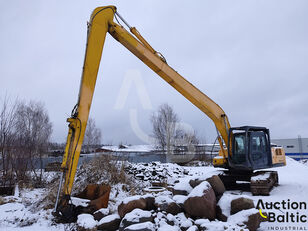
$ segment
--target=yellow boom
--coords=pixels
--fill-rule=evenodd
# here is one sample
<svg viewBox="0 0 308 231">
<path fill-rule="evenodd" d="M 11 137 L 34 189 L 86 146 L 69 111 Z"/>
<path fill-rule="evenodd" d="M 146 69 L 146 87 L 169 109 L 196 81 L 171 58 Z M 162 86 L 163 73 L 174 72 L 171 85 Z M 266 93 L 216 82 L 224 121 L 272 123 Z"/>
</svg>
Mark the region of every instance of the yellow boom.
<svg viewBox="0 0 308 231">
<path fill-rule="evenodd" d="M 209 117 L 211 118 L 215 125 L 226 146 L 228 142 L 228 132 L 230 125 L 227 117 L 222 109 L 213 101 L 169 66 L 163 56 L 156 52 L 134 27 L 130 27 L 121 17 L 116 11 L 116 6 L 97 7 L 93 12 L 88 27 L 87 44 L 81 81 L 78 102 L 72 113 L 72 117 L 67 120 L 69 123 L 69 130 L 65 152 L 61 168 L 64 178 L 64 182 L 62 192 L 62 197 L 69 197 L 71 193 L 80 153 L 84 137 L 93 95 L 102 52 L 107 32 L 136 56 L 144 63 L 197 107 Z M 113 19 L 116 13 L 128 26 L 131 32 L 129 32 L 122 26 L 114 22 Z M 219 141 L 223 155 L 225 158 L 227 154 L 223 146 L 222 141 L 219 136 Z M 59 193 L 61 188 L 61 183 L 59 187 Z"/>
</svg>

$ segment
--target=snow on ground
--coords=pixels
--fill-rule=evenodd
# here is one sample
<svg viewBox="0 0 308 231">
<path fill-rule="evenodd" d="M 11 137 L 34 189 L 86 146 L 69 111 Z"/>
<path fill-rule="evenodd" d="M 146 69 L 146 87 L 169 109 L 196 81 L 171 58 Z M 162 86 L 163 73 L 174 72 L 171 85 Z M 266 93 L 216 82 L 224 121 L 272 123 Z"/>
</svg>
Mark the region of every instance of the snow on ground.
<svg viewBox="0 0 308 231">
<path fill-rule="evenodd" d="M 283 211 L 276 210 L 272 210 L 278 215 L 286 215 L 286 212 L 292 212 L 296 214 L 298 212 L 303 215 L 307 216 L 307 223 L 298 223 L 288 222 L 280 223 L 276 222 L 276 226 L 282 227 L 291 226 L 304 227 L 308 230 L 308 172 L 308 166 L 300 163 L 288 157 L 287 158 L 287 166 L 278 168 L 270 169 L 271 170 L 278 171 L 279 181 L 279 186 L 274 188 L 271 192 L 271 196 L 256 196 L 252 197 L 255 203 L 255 205 L 260 198 L 265 202 L 282 202 L 282 200 L 286 201 L 290 200 L 290 202 L 305 202 L 307 206 L 306 210 L 297 210 L 299 209 L 291 210 L 286 210 L 280 209 Z M 260 230 L 267 230 L 274 225 L 269 222 L 265 222 L 261 224 Z M 249 195 L 249 192 L 244 194 Z M 266 209 L 265 209 L 265 211 L 271 211 Z"/>
<path fill-rule="evenodd" d="M 67 230 L 69 226 L 61 224 L 55 224 L 52 220 L 52 209 L 45 209 L 37 203 L 48 193 L 46 189 L 18 189 L 14 196 L 8 196 L 1 198 L 0 213 L 0 230 L 37 230 L 41 231 L 48 230 Z M 264 202 L 293 202 L 305 202 L 308 207 L 308 166 L 287 157 L 287 166 L 273 169 L 269 169 L 278 171 L 279 179 L 279 186 L 273 189 L 270 196 L 252 196 L 250 192 L 245 192 L 237 190 L 231 191 L 227 191 L 219 201 L 223 213 L 228 216 L 230 215 L 230 204 L 233 199 L 244 196 L 253 199 L 256 206 L 260 198 Z M 164 168 L 168 177 L 168 183 L 176 184 L 181 183 L 177 187 L 187 189 L 187 183 L 191 179 L 205 179 L 213 175 L 218 173 L 219 170 L 212 167 L 181 167 L 175 164 L 161 164 L 157 163 L 156 169 Z M 241 214 L 237 214 L 230 216 L 228 222 L 210 221 L 203 219 L 199 221 L 211 230 L 236 230 L 236 222 L 243 216 L 247 215 L 246 211 Z M 130 195 L 123 189 L 123 185 L 118 184 L 113 186 L 111 191 L 109 208 L 111 213 L 116 212 L 117 206 Z M 259 231 L 268 230 L 276 230 L 275 227 L 281 227 L 285 230 L 291 230 L 287 227 L 299 227 L 308 229 L 308 223 L 301 224 L 288 221 L 283 223 L 275 222 L 262 222 Z M 307 209 L 279 209 L 282 210 L 264 208 L 263 212 L 274 212 L 278 215 L 286 215 L 287 212 L 292 212 L 296 214 L 308 216 Z M 97 224 L 87 215 L 78 217 L 79 223 L 85 223 L 89 225 Z M 178 221 L 189 226 L 190 222 L 187 218 L 177 216 Z M 160 199 L 172 198 L 169 191 L 160 193 Z M 163 224 L 159 230 L 178 230 L 167 224 Z M 178 201 L 182 201 L 187 197 L 183 196 L 174 196 L 173 200 Z M 48 173 L 48 182 L 58 175 Z M 75 203 L 82 202 L 74 198 Z"/>
<path fill-rule="evenodd" d="M 274 212 L 276 216 L 281 215 L 287 215 L 287 212 L 296 214 L 297 212 L 301 215 L 307 216 L 307 223 L 293 222 L 290 221 L 286 222 L 262 222 L 258 230 L 272 230 L 276 230 L 276 227 L 283 228 L 286 230 L 293 230 L 287 228 L 294 227 L 301 228 L 305 227 L 306 229 L 301 230 L 308 230 L 308 177 L 308 166 L 294 160 L 286 156 L 287 160 L 287 165 L 283 167 L 279 167 L 270 169 L 267 169 L 273 171 L 278 171 L 279 181 L 279 187 L 274 187 L 269 196 L 252 196 L 251 192 L 233 191 L 229 191 L 225 192 L 223 196 L 218 203 L 221 207 L 224 214 L 228 216 L 230 213 L 230 202 L 234 199 L 241 197 L 249 198 L 253 200 L 256 207 L 260 198 L 264 202 L 278 202 L 283 203 L 283 201 L 288 202 L 287 201 L 300 203 L 301 202 L 305 202 L 307 206 L 306 210 L 292 209 L 286 209 L 280 208 L 280 210 L 274 209 L 262 209 L 262 212 Z"/>
<path fill-rule="evenodd" d="M 43 231 L 64 230 L 65 225 L 59 224 L 53 224 L 52 219 L 51 210 L 38 209 L 38 205 L 36 204 L 44 193 L 47 191 L 43 189 L 35 189 L 31 190 L 23 189 L 19 191 L 19 196 L 10 196 L 4 197 L 4 204 L 0 205 L 0 230 L 8 231 L 12 230 L 37 231 L 35 230 Z"/>
<path fill-rule="evenodd" d="M 299 162 L 307 166 L 308 166 L 308 159 L 302 159 L 304 160 L 300 160 Z"/>
</svg>

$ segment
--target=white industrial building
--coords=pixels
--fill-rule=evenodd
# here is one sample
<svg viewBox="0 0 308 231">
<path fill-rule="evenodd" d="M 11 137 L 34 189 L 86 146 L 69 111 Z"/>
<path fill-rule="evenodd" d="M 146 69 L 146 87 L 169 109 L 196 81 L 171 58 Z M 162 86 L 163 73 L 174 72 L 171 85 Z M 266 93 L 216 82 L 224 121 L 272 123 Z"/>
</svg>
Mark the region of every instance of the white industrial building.
<svg viewBox="0 0 308 231">
<path fill-rule="evenodd" d="M 304 138 L 298 137 L 299 138 L 283 139 L 273 139 L 271 140 L 272 144 L 277 144 L 275 145 L 281 146 L 285 149 L 286 155 L 296 160 L 304 159 L 308 159 L 308 138 Z"/>
</svg>

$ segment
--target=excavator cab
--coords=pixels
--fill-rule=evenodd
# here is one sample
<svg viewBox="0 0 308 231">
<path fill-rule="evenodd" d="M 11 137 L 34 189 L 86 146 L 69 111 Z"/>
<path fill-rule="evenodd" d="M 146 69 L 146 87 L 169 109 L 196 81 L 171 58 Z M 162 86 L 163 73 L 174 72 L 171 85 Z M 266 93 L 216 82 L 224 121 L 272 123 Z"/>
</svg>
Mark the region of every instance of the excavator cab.
<svg viewBox="0 0 308 231">
<path fill-rule="evenodd" d="M 224 150 L 228 152 L 228 156 L 224 157 L 221 155 L 213 159 L 214 167 L 220 167 L 228 169 L 228 170 L 222 172 L 219 176 L 228 190 L 250 190 L 253 195 L 268 195 L 273 186 L 278 186 L 278 173 L 275 171 L 254 171 L 257 170 L 281 166 L 286 165 L 284 149 L 280 147 L 271 147 L 269 129 L 262 127 L 244 126 L 242 127 L 233 127 L 228 130 L 228 145 Z M 219 165 L 219 161 L 224 164 Z"/>
<path fill-rule="evenodd" d="M 228 153 L 233 153 L 230 155 L 228 155 L 229 168 L 238 170 L 247 171 L 251 171 L 259 169 L 268 168 L 272 167 L 272 160 L 270 140 L 269 130 L 264 127 L 242 126 L 244 127 L 236 127 L 230 128 L 229 134 L 229 138 Z"/>
</svg>

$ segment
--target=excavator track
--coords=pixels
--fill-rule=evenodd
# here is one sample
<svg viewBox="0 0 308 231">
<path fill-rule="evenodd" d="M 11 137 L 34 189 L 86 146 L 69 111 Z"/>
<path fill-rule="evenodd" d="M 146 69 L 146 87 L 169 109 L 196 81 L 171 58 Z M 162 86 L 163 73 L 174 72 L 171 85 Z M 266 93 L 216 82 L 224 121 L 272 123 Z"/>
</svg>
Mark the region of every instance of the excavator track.
<svg viewBox="0 0 308 231">
<path fill-rule="evenodd" d="M 250 183 L 250 188 L 253 195 L 262 195 L 266 196 L 270 195 L 270 191 L 271 191 L 273 187 L 278 185 L 278 173 L 275 171 L 257 171 L 259 172 L 255 172 L 251 178 Z"/>
<path fill-rule="evenodd" d="M 232 190 L 251 191 L 251 192 L 254 196 L 261 195 L 268 196 L 273 187 L 278 185 L 278 173 L 275 171 L 266 171 L 248 172 L 244 173 L 246 174 L 240 173 L 236 173 L 228 171 L 224 171 L 223 173 L 219 174 L 220 179 L 222 180 L 227 190 Z"/>
</svg>

